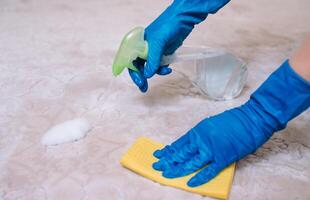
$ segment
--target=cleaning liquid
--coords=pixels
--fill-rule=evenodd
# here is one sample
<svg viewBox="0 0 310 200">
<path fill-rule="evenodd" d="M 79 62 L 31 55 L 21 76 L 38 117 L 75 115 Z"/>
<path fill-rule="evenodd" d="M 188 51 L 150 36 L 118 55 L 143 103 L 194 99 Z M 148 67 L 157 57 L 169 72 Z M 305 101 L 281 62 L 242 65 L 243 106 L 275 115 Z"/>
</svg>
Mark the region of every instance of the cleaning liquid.
<svg viewBox="0 0 310 200">
<path fill-rule="evenodd" d="M 246 65 L 243 61 L 228 53 L 226 53 L 218 56 L 205 59 L 200 59 L 196 61 L 196 78 L 193 82 L 201 91 L 202 93 L 206 95 L 210 98 L 216 100 L 229 100 L 237 97 L 241 92 L 244 87 L 247 77 L 247 69 Z"/>
<path fill-rule="evenodd" d="M 175 54 L 168 56 L 163 56 L 161 63 L 163 65 L 172 64 L 179 62 L 186 62 L 191 64 L 187 67 L 193 67 L 193 71 L 196 67 L 196 77 L 193 81 L 194 85 L 199 88 L 202 93 L 211 99 L 216 100 L 227 100 L 232 99 L 238 96 L 241 92 L 245 84 L 247 77 L 247 69 L 246 64 L 242 60 L 237 58 L 233 55 L 226 52 L 222 50 L 209 48 L 210 47 L 204 47 L 182 46 L 177 50 Z"/>
</svg>

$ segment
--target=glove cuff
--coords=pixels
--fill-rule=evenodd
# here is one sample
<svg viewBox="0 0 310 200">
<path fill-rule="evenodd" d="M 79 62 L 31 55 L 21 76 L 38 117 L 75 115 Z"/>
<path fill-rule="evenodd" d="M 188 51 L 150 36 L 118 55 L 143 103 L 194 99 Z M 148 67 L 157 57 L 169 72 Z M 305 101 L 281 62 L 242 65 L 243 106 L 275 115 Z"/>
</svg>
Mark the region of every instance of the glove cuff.
<svg viewBox="0 0 310 200">
<path fill-rule="evenodd" d="M 271 135 L 272 133 L 280 130 L 286 127 L 286 125 L 289 121 L 297 116 L 307 109 L 310 105 L 310 83 L 304 79 L 293 70 L 290 65 L 287 59 L 276 71 L 272 73 L 264 83 L 252 94 L 250 99 L 247 104 L 250 110 L 255 113 L 254 118 L 253 116 L 249 116 L 256 124 L 261 122 L 258 121 L 263 121 L 262 125 L 258 126 L 263 132 Z M 257 121 L 257 118 L 262 119 Z"/>
</svg>

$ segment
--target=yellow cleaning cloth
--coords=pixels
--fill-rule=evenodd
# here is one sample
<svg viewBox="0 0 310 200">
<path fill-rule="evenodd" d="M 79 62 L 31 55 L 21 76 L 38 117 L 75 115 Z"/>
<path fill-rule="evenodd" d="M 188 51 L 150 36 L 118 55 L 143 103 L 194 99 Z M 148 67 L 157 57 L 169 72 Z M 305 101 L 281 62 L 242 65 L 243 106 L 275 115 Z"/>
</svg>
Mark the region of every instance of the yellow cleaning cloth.
<svg viewBox="0 0 310 200">
<path fill-rule="evenodd" d="M 221 199 L 227 199 L 228 197 L 231 186 L 235 168 L 235 163 L 231 165 L 225 169 L 216 177 L 212 180 L 205 184 L 197 187 L 192 188 L 187 186 L 187 182 L 195 173 L 180 178 L 168 179 L 163 177 L 160 172 L 153 169 L 152 164 L 159 159 L 152 155 L 155 150 L 163 148 L 163 145 L 159 143 L 144 137 L 140 137 L 136 141 L 125 154 L 120 161 L 123 166 L 145 177 L 164 185 L 170 186 L 182 189 L 187 191 Z"/>
</svg>

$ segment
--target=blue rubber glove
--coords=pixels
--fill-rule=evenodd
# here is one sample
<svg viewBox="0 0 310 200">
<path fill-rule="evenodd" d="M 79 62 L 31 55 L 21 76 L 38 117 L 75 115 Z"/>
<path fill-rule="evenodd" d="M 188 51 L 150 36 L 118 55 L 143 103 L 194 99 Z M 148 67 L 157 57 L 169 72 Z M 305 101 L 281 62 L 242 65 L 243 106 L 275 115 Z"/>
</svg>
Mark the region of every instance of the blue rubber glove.
<svg viewBox="0 0 310 200">
<path fill-rule="evenodd" d="M 160 66 L 160 63 L 162 55 L 169 55 L 174 53 L 182 44 L 186 38 L 191 32 L 195 25 L 201 22 L 206 18 L 209 13 L 213 14 L 230 1 L 228 0 L 174 0 L 174 2 L 153 22 L 145 29 L 145 39 L 148 43 L 149 51 L 146 66 L 144 62 L 138 61 L 135 66 L 140 70 L 137 72 L 129 69 L 129 73 L 132 79 L 142 92 L 146 92 L 148 87 L 147 82 L 147 78 L 151 78 L 156 73 L 160 75 L 168 75 L 172 70 L 167 66 Z"/>
<path fill-rule="evenodd" d="M 204 168 L 190 179 L 187 184 L 192 187 L 198 186 L 207 182 L 213 178 L 227 166 L 253 152 L 268 140 L 275 132 L 285 128 L 288 121 L 300 114 L 310 106 L 310 83 L 305 80 L 293 71 L 287 60 L 252 94 L 248 102 L 240 107 L 229 110 L 215 116 L 205 119 L 176 141 L 162 149 L 154 152 L 154 156 L 160 159 L 152 167 L 157 170 L 163 171 L 162 175 L 167 178 L 174 178 L 190 174 L 199 169 Z M 203 168 L 207 163 L 207 167 Z"/>
</svg>

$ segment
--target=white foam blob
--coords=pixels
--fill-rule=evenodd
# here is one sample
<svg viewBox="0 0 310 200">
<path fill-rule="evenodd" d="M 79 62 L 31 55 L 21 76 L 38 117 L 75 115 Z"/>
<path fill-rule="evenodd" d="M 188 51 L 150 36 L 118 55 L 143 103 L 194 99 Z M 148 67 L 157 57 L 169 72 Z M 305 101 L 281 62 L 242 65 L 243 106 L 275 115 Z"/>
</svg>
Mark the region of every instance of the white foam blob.
<svg viewBox="0 0 310 200">
<path fill-rule="evenodd" d="M 90 123 L 85 119 L 83 118 L 77 118 L 72 120 L 66 121 L 60 124 L 56 125 L 48 130 L 42 138 L 40 142 L 44 145 L 55 145 L 76 141 L 85 137 L 88 132 L 90 131 L 91 127 Z"/>
</svg>

